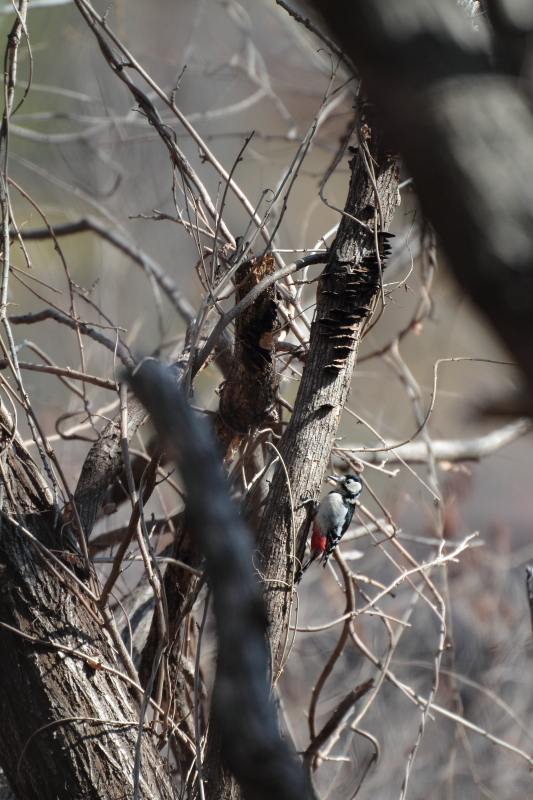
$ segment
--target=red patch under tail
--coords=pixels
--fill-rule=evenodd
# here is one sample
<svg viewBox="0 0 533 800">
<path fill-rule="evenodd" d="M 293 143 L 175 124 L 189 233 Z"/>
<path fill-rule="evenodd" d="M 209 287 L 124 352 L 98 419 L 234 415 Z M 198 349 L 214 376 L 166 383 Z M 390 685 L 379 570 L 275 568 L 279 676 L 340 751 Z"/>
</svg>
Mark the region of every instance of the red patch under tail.
<svg viewBox="0 0 533 800">
<path fill-rule="evenodd" d="M 325 552 L 327 542 L 326 537 L 321 535 L 315 524 L 313 522 L 313 529 L 310 547 L 311 555 L 313 558 L 313 560 L 321 556 Z"/>
</svg>

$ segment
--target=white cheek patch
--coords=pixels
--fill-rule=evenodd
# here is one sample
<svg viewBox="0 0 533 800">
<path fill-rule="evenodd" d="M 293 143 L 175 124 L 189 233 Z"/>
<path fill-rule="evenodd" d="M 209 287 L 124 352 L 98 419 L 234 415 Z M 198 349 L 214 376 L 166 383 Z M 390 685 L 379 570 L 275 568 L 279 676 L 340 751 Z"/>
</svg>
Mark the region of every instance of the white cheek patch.
<svg viewBox="0 0 533 800">
<path fill-rule="evenodd" d="M 355 494 L 360 494 L 362 490 L 362 486 L 359 482 L 353 481 L 349 481 L 346 485 L 350 492 L 354 493 Z"/>
</svg>

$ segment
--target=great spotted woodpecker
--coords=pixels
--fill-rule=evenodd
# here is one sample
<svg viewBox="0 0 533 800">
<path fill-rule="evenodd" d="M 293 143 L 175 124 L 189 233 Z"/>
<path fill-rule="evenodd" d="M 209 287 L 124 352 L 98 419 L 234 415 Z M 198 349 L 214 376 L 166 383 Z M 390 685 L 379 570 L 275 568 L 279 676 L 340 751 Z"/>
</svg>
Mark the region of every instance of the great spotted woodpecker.
<svg viewBox="0 0 533 800">
<path fill-rule="evenodd" d="M 312 525 L 312 532 L 309 557 L 303 564 L 297 579 L 298 583 L 303 574 L 316 559 L 320 559 L 324 568 L 331 554 L 349 527 L 354 513 L 357 499 L 362 490 L 362 482 L 360 477 L 352 474 L 348 474 L 339 478 L 327 475 L 328 481 L 336 483 L 336 488 L 325 497 L 315 510 Z"/>
</svg>

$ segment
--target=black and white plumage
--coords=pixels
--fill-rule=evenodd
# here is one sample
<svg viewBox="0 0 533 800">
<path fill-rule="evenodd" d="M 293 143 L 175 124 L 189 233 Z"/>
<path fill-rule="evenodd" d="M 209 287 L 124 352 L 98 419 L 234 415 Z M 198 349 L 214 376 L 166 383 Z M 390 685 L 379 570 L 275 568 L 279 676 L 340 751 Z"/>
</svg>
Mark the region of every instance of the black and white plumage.
<svg viewBox="0 0 533 800">
<path fill-rule="evenodd" d="M 298 577 L 298 582 L 312 562 L 319 558 L 325 567 L 331 554 L 344 535 L 352 520 L 357 499 L 362 490 L 362 482 L 360 476 L 349 474 L 338 478 L 331 476 L 327 476 L 330 482 L 335 482 L 336 488 L 326 496 L 318 506 L 314 514 L 309 558 L 305 561 Z"/>
</svg>

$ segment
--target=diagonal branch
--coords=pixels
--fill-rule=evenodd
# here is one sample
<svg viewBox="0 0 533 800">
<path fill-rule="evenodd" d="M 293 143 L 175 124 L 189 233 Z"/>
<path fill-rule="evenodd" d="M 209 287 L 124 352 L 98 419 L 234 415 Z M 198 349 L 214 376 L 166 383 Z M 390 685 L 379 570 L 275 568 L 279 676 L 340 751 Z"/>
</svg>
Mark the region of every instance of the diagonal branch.
<svg viewBox="0 0 533 800">
<path fill-rule="evenodd" d="M 236 450 L 248 434 L 277 423 L 275 392 L 278 380 L 275 364 L 274 336 L 279 326 L 277 318 L 277 292 L 273 279 L 265 289 L 262 280 L 274 271 L 274 259 L 270 253 L 263 257 L 247 260 L 238 269 L 235 277 L 237 285 L 235 301 L 241 310 L 236 319 L 234 354 L 229 372 L 221 388 L 219 410 L 214 429 L 214 438 L 221 447 L 225 465 L 229 463 Z M 193 574 L 200 565 L 202 557 L 194 530 L 188 530 L 181 515 L 176 527 L 173 551 L 174 558 L 191 566 L 193 573 L 178 563 L 170 565 L 164 577 L 171 632 L 168 654 L 170 678 L 170 685 L 179 687 L 174 693 L 178 711 L 182 707 L 180 685 L 183 658 L 183 638 L 181 628 L 184 617 L 198 591 L 198 584 Z M 218 734 L 214 723 L 210 724 L 205 758 L 206 796 L 222 792 L 229 797 L 236 788 L 234 782 L 221 763 Z M 141 682 L 145 684 L 150 673 L 160 634 L 154 617 L 146 645 L 143 650 L 140 672 Z M 251 446 L 252 455 L 263 465 L 261 447 Z M 186 759 L 181 768 L 187 771 L 189 754 L 185 752 Z M 210 333 L 204 328 L 205 337 Z"/>
<path fill-rule="evenodd" d="M 352 711 L 354 706 L 374 685 L 374 680 L 370 679 L 358 686 L 353 690 L 341 701 L 332 714 L 329 719 L 311 742 L 304 754 L 304 762 L 310 766 L 319 752 L 322 746 L 334 735 L 345 719 Z"/>
<path fill-rule="evenodd" d="M 0 541 L 0 705 L 3 713 L 0 728 L 0 763 L 18 800 L 38 798 L 96 797 L 105 800 L 122 796 L 133 772 L 138 706 L 130 688 L 137 694 L 140 689 L 130 676 L 122 675 L 112 646 L 92 603 L 94 595 L 62 559 L 65 551 L 65 524 L 55 516 L 52 500 L 35 479 L 34 467 L 27 453 L 12 439 L 10 422 L 3 411 L 0 433 L 2 488 L 0 499 L 2 530 Z M 142 779 L 145 795 L 156 800 L 170 800 L 174 797 L 168 773 L 151 735 L 143 737 Z M 109 632 L 109 609 L 101 609 Z M 96 719 L 102 722 L 95 730 L 90 723 Z M 98 771 L 93 756 L 98 753 Z"/>
<path fill-rule="evenodd" d="M 213 699 L 213 708 L 221 730 L 224 753 L 230 767 L 241 783 L 248 798 L 304 800 L 307 796 L 302 772 L 290 755 L 280 735 L 274 709 L 271 703 L 267 675 L 269 656 L 266 640 L 266 621 L 259 586 L 254 575 L 252 546 L 250 536 L 230 499 L 226 484 L 206 430 L 193 415 L 185 398 L 173 382 L 155 362 L 147 360 L 129 380 L 148 409 L 159 435 L 178 463 L 187 492 L 187 526 L 195 531 L 204 552 L 219 640 L 218 678 Z M 209 486 L 209 503 L 205 496 L 205 486 Z"/>
<path fill-rule="evenodd" d="M 224 330 L 233 320 L 254 302 L 271 285 L 296 271 L 313 264 L 325 263 L 329 256 L 328 252 L 311 254 L 266 276 L 249 291 L 237 304 L 221 317 L 195 361 L 193 376 L 197 374 L 199 370 L 212 351 Z"/>
<path fill-rule="evenodd" d="M 134 243 L 96 218 L 89 215 L 78 220 L 53 226 L 53 232 L 56 237 L 65 236 L 90 231 L 95 233 L 121 251 L 142 267 L 149 277 L 153 277 L 184 321 L 188 323 L 195 319 L 195 311 L 175 283 L 165 272 L 163 268 Z M 19 231 L 24 241 L 38 241 L 50 238 L 52 234 L 47 227 L 24 230 Z"/>
<path fill-rule="evenodd" d="M 292 8 L 283 0 L 276 0 L 276 4 L 283 8 L 288 14 L 314 34 L 340 59 L 344 62 L 353 75 L 357 77 L 357 71 L 351 59 L 339 48 L 337 44 L 307 18 L 305 18 Z"/>
<path fill-rule="evenodd" d="M 132 66 L 133 60 L 127 63 L 121 58 L 116 50 L 111 48 L 107 41 L 98 24 L 100 22 L 108 35 L 112 36 L 106 22 L 94 10 L 86 0 L 75 0 L 77 7 L 95 36 L 103 56 L 112 70 L 128 88 L 139 107 L 160 136 L 167 148 L 173 165 L 178 169 L 191 186 L 194 186 L 205 207 L 214 220 L 218 221 L 220 231 L 228 242 L 234 245 L 234 239 L 226 224 L 219 217 L 216 209 L 207 191 L 189 162 L 179 148 L 172 130 L 163 123 L 157 110 L 152 102 L 148 97 L 130 78 L 125 68 Z"/>
<path fill-rule="evenodd" d="M 90 536 L 99 511 L 110 484 L 119 477 L 124 465 L 120 434 L 121 426 L 121 411 L 102 429 L 98 439 L 91 448 L 83 465 L 74 496 L 77 508 L 86 538 Z M 128 401 L 128 442 L 133 437 L 138 429 L 146 420 L 147 416 L 143 407 L 134 396 Z M 187 339 L 185 348 L 178 360 L 170 368 L 175 380 L 180 382 L 191 358 L 191 343 Z M 140 479 L 145 467 L 143 459 L 135 459 L 132 463 L 135 478 Z M 118 503 L 118 497 L 123 498 L 122 490 L 112 500 Z M 208 335 L 208 326 L 206 326 L 206 335 Z"/>
<path fill-rule="evenodd" d="M 135 365 L 131 357 L 118 342 L 114 342 L 87 325 L 66 315 L 56 309 L 48 308 L 39 312 L 22 315 L 11 316 L 9 320 L 11 324 L 34 324 L 48 319 L 52 319 L 73 329 L 78 331 L 99 343 L 118 356 L 126 367 L 131 368 Z"/>
</svg>

